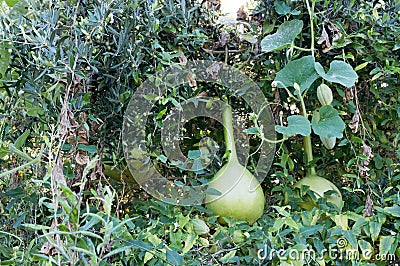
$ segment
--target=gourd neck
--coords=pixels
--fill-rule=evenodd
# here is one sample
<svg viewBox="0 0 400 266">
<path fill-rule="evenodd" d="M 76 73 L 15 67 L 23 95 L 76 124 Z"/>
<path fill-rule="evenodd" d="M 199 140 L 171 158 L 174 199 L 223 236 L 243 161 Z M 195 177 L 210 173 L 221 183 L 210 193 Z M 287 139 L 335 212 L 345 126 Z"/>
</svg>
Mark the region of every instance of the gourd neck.
<svg viewBox="0 0 400 266">
<path fill-rule="evenodd" d="M 228 163 L 230 163 L 234 161 L 236 162 L 238 161 L 237 156 L 235 144 L 233 127 L 232 120 L 232 110 L 231 106 L 227 105 L 227 106 L 223 108 L 222 115 L 222 122 L 224 129 L 224 138 L 226 146 L 226 150 L 229 154 L 228 159 Z"/>
</svg>

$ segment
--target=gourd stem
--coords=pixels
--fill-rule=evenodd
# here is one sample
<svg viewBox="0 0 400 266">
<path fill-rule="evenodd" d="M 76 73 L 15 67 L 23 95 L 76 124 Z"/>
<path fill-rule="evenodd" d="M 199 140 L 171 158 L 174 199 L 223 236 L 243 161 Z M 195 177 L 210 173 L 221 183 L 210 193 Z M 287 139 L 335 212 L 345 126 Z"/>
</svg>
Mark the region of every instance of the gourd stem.
<svg viewBox="0 0 400 266">
<path fill-rule="evenodd" d="M 227 152 L 229 152 L 228 162 L 237 161 L 238 161 L 237 156 L 234 137 L 232 122 L 232 110 L 231 106 L 227 105 L 227 106 L 223 108 L 222 115 L 222 122 L 224 129 L 224 138 Z"/>
<path fill-rule="evenodd" d="M 312 149 L 311 138 L 309 134 L 308 136 L 304 137 L 303 138 L 303 144 L 307 159 L 307 163 L 309 164 L 313 160 Z M 308 175 L 316 175 L 315 167 L 313 166 L 311 167 L 309 167 Z"/>
<path fill-rule="evenodd" d="M 314 16 L 315 0 L 311 0 L 311 8 L 309 0 L 305 0 L 310 19 L 311 35 L 311 53 L 313 57 L 315 56 L 314 49 L 315 44 L 314 35 Z M 303 137 L 303 141 L 304 151 L 305 151 L 307 160 L 307 164 L 309 164 L 313 161 L 312 146 L 311 139 L 311 135 L 307 135 L 309 136 Z M 299 90 L 299 97 L 301 101 L 303 113 L 303 115 L 307 120 L 308 118 L 307 113 L 302 95 L 301 94 Z M 314 166 L 308 168 L 308 172 L 307 175 L 316 175 L 316 171 Z"/>
<path fill-rule="evenodd" d="M 311 137 L 311 133 L 310 135 L 303 137 L 303 145 L 306 156 L 307 162 L 307 164 L 309 164 L 313 161 L 312 146 Z M 301 92 L 302 91 L 298 90 L 299 99 L 301 103 L 302 109 L 302 115 L 308 120 L 307 110 L 306 109 L 303 97 L 302 98 Z M 307 173 L 307 175 L 316 175 L 316 171 L 314 166 L 307 168 L 309 169 Z"/>
</svg>

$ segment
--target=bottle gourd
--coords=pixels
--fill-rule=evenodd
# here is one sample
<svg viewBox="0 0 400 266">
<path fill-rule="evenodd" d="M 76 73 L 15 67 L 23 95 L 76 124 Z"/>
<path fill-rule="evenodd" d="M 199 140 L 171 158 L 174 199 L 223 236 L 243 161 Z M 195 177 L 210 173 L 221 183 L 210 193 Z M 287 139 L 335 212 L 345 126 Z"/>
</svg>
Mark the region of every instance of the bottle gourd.
<svg viewBox="0 0 400 266">
<path fill-rule="evenodd" d="M 246 221 L 251 224 L 261 217 L 264 211 L 264 207 L 265 201 L 264 194 L 259 182 L 254 175 L 239 162 L 237 156 L 233 131 L 232 120 L 232 108 L 229 106 L 223 109 L 222 116 L 222 121 L 224 128 L 224 137 L 226 148 L 230 153 L 228 158 L 228 162 L 217 172 L 208 187 L 219 191 L 222 195 L 211 195 L 207 194 L 205 200 L 206 204 L 206 208 L 213 211 L 215 215 L 222 217 L 231 218 L 242 221 Z M 221 223 L 224 220 L 220 219 Z"/>
</svg>

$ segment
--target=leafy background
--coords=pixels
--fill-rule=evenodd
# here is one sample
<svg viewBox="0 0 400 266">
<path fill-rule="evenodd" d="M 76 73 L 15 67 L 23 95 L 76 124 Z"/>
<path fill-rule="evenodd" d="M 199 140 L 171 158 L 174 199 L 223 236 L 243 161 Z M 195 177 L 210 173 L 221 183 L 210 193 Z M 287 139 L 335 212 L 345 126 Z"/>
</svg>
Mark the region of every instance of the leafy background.
<svg viewBox="0 0 400 266">
<path fill-rule="evenodd" d="M 254 225 L 231 221 L 228 226 L 220 225 L 215 217 L 202 207 L 177 207 L 151 199 L 134 182 L 126 167 L 120 141 L 123 113 L 135 88 L 144 80 L 163 67 L 194 59 L 222 61 L 239 68 L 258 83 L 269 100 L 278 125 L 285 126 L 286 117 L 300 112 L 284 90 L 271 87 L 277 73 L 290 61 L 307 55 L 306 51 L 290 48 L 290 43 L 281 44 L 282 51 L 262 52 L 263 38 L 276 32 L 283 23 L 296 19 L 303 23 L 303 29 L 293 43 L 298 47 L 307 47 L 310 42 L 310 21 L 305 3 L 301 1 L 262 1 L 246 15 L 241 13 L 241 23 L 236 26 L 220 25 L 217 21 L 219 15 L 218 4 L 213 1 L 80 1 L 1 1 L 0 54 L 0 170 L 0 256 L 2 263 L 52 265 L 72 264 L 95 265 L 236 264 L 309 265 L 387 265 L 387 261 L 370 259 L 351 260 L 325 257 L 318 261 L 290 261 L 287 254 L 263 260 L 257 257 L 257 251 L 314 249 L 317 253 L 336 246 L 339 238 L 345 239 L 347 243 L 343 250 L 355 248 L 361 251 L 368 249 L 382 256 L 399 253 L 400 204 L 399 199 L 400 119 L 399 58 L 400 7 L 398 1 L 317 1 L 313 21 L 317 38 L 316 60 L 327 68 L 333 60 L 347 61 L 356 71 L 359 77 L 356 86 L 347 88 L 338 84 L 331 86 L 334 96 L 333 104 L 346 124 L 344 134 L 333 150 L 325 149 L 318 137 L 313 135 L 314 164 L 319 175 L 327 177 L 341 189 L 345 203 L 341 217 L 321 200 L 318 208 L 306 211 L 299 208 L 299 192 L 292 185 L 306 173 L 301 137 L 293 137 L 279 145 L 269 177 L 262 183 L 268 204 L 264 214 Z M 199 83 L 196 90 L 187 87 L 166 96 L 154 110 L 156 130 L 149 130 L 149 147 L 163 172 L 176 174 L 176 181 L 184 182 L 183 177 L 162 163 L 163 158 L 158 143 L 161 115 L 176 102 L 206 92 L 210 97 L 226 95 L 224 88 L 212 88 Z M 209 178 L 221 164 L 223 152 L 221 125 L 198 119 L 186 128 L 191 141 L 182 141 L 182 149 L 189 152 L 202 136 L 210 136 L 222 146 L 210 172 L 200 174 L 200 178 Z M 311 87 L 305 103 L 314 110 L 318 105 L 315 82 Z M 228 96 L 244 118 L 248 115 L 248 107 L 233 96 Z M 248 168 L 252 169 L 255 158 L 250 158 Z M 251 142 L 253 148 L 258 145 L 255 137 Z"/>
</svg>

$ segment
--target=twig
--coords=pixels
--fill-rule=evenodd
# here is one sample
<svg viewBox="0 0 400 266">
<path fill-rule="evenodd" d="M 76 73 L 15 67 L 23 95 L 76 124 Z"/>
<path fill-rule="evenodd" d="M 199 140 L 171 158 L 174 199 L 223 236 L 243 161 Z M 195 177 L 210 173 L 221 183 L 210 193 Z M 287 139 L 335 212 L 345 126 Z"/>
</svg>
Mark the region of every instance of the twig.
<svg viewBox="0 0 400 266">
<path fill-rule="evenodd" d="M 222 50 L 217 50 L 217 51 L 204 48 L 202 48 L 204 51 L 210 54 L 225 54 L 226 52 L 231 53 L 240 53 L 246 51 L 247 51 L 247 49 L 231 50 L 227 49 L 229 50 L 220 51 Z"/>
</svg>

